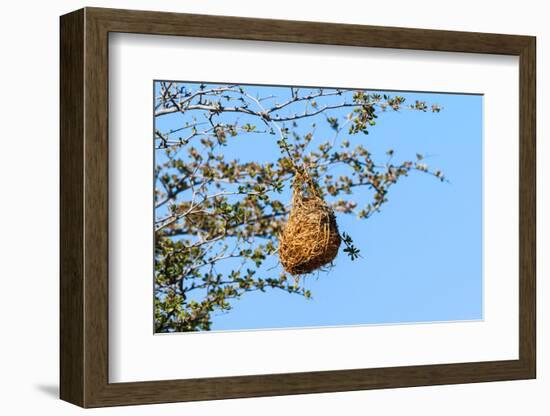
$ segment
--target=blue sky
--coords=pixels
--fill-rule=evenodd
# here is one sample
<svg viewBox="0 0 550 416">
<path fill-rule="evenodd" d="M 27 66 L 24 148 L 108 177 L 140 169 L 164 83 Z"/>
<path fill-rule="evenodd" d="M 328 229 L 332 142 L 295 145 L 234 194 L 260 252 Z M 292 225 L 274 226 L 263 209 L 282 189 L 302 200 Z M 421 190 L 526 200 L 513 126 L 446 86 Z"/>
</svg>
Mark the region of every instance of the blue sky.
<svg viewBox="0 0 550 416">
<path fill-rule="evenodd" d="M 483 280 L 482 275 L 482 121 L 483 97 L 478 95 L 387 92 L 404 96 L 409 104 L 417 99 L 441 105 L 443 110 L 436 114 L 408 110 L 380 113 L 376 124 L 367 136 L 342 133 L 338 140 L 348 138 L 353 145 L 361 142 L 373 155 L 374 159 L 383 163 L 388 159 L 384 152 L 394 149 L 393 161 L 414 160 L 417 152 L 423 154 L 430 168 L 441 169 L 450 182 L 443 183 L 425 174 L 414 172 L 391 188 L 382 210 L 367 220 L 344 214 L 336 214 L 339 228 L 353 237 L 355 245 L 360 248 L 362 257 L 353 262 L 341 251 L 330 271 L 308 275 L 304 283 L 312 293 L 312 300 L 277 290 L 247 293 L 240 299 L 232 302 L 233 308 L 229 313 L 214 312 L 212 330 L 231 330 L 424 322 L 482 319 Z M 241 161 L 275 161 L 279 152 L 274 136 L 253 134 L 234 138 L 224 150 L 227 159 L 237 158 Z M 290 93 L 288 87 L 245 86 L 247 92 L 253 95 L 285 97 Z M 183 126 L 186 115 L 176 114 L 159 118 L 155 128 L 165 131 Z M 316 137 L 321 142 L 335 134 L 322 118 L 317 120 Z M 355 193 L 355 200 L 367 202 L 367 194 L 360 190 Z M 275 257 L 265 263 L 265 269 L 279 266 Z"/>
</svg>

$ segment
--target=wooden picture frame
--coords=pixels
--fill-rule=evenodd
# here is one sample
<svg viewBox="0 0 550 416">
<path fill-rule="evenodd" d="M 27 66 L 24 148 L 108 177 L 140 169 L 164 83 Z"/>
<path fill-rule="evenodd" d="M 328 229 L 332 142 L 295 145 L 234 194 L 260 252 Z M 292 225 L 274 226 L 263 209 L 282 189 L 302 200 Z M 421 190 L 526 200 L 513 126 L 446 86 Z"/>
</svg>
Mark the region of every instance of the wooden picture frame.
<svg viewBox="0 0 550 416">
<path fill-rule="evenodd" d="M 61 96 L 61 158 L 60 335 L 60 395 L 62 399 L 83 407 L 92 407 L 345 391 L 386 388 L 527 379 L 536 377 L 535 274 L 536 229 L 535 54 L 535 37 L 524 36 L 428 30 L 215 16 L 91 8 L 84 8 L 61 17 Z M 122 383 L 109 383 L 108 374 L 108 118 L 108 37 L 110 32 L 305 43 L 509 55 L 519 56 L 520 68 L 520 132 L 520 196 L 519 341 L 519 360 L 514 360 L 297 373 Z"/>
</svg>

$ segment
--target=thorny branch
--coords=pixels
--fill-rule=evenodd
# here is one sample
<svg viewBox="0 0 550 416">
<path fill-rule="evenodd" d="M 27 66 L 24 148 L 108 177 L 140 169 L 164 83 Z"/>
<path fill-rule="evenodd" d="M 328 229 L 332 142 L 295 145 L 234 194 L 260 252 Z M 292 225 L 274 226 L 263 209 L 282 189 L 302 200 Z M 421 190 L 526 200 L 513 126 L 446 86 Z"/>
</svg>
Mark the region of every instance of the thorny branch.
<svg viewBox="0 0 550 416">
<path fill-rule="evenodd" d="M 348 89 L 311 89 L 291 87 L 277 95 L 272 93 L 261 96 L 250 92 L 250 87 L 238 85 L 213 86 L 161 81 L 155 100 L 155 118 L 176 117 L 170 125 L 177 125 L 172 129 L 155 128 L 154 134 L 157 162 L 155 169 L 155 326 L 156 332 L 207 330 L 211 328 L 213 314 L 228 312 L 234 300 L 249 292 L 276 289 L 310 298 L 312 294 L 302 285 L 304 277 L 295 279 L 284 274 L 272 275 L 272 268 L 261 267 L 277 253 L 277 239 L 289 211 L 288 198 L 285 193 L 298 169 L 306 169 L 336 212 L 368 219 L 388 201 L 388 190 L 402 178 L 414 172 L 424 173 L 446 182 L 441 171 L 429 169 L 419 154 L 415 160 L 392 163 L 393 150 L 388 150 L 386 163 L 377 163 L 357 134 L 368 134 L 380 112 L 407 110 L 439 112 L 442 108 L 419 101 L 408 106 L 404 98 Z M 226 160 L 225 149 L 231 142 L 254 134 L 263 140 L 272 136 L 282 151 L 276 161 L 262 163 Z M 325 122 L 335 133 L 329 138 L 319 137 L 315 126 Z M 367 203 L 361 207 L 355 199 L 356 190 Z M 345 248 L 357 255 L 350 236 Z M 222 264 L 223 272 L 217 272 L 217 266 Z M 305 126 L 304 121 L 313 121 L 313 125 Z"/>
</svg>

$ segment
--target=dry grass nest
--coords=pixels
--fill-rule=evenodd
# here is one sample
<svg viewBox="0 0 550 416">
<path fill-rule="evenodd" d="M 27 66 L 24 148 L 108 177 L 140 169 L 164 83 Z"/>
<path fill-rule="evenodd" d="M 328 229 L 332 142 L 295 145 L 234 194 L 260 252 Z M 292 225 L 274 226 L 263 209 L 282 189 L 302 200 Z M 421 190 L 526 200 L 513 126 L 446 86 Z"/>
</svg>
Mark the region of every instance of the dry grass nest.
<svg viewBox="0 0 550 416">
<path fill-rule="evenodd" d="M 305 189 L 298 180 L 294 185 L 291 210 L 287 221 L 279 238 L 279 257 L 284 270 L 292 275 L 298 275 L 310 273 L 332 262 L 338 253 L 341 240 L 333 210 L 327 204 L 312 185 Z"/>
</svg>

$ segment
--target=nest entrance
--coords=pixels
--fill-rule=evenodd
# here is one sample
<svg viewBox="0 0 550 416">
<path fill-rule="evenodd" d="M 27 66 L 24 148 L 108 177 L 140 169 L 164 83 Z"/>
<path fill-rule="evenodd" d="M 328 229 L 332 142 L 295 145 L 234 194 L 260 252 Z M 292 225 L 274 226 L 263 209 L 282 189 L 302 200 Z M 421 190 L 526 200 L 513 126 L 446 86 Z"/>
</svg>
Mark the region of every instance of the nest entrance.
<svg viewBox="0 0 550 416">
<path fill-rule="evenodd" d="M 305 189 L 302 181 L 299 177 L 295 182 L 292 200 L 292 204 L 288 220 L 279 238 L 279 255 L 281 263 L 285 271 L 292 275 L 297 275 L 310 273 L 333 261 L 338 252 L 341 240 L 333 210 L 327 204 L 317 191 L 316 186 L 309 181 Z"/>
</svg>

